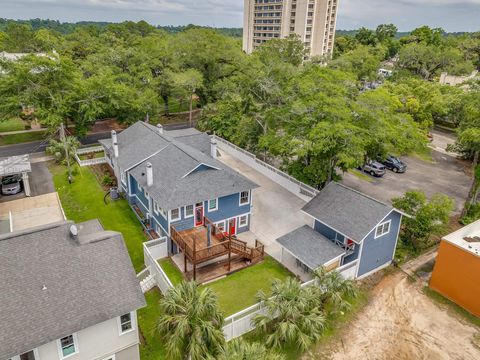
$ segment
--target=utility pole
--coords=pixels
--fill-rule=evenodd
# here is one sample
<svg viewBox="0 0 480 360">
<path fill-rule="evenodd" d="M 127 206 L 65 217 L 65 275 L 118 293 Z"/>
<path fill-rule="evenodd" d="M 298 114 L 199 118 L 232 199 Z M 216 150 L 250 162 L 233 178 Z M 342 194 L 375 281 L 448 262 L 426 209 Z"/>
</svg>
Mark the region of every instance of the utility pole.
<svg viewBox="0 0 480 360">
<path fill-rule="evenodd" d="M 63 144 L 65 152 L 66 159 L 68 171 L 68 181 L 70 185 L 72 182 L 72 175 L 71 171 L 69 155 L 67 143 L 66 141 L 65 130 L 63 122 L 62 122 L 60 126 L 60 134 L 61 140 Z"/>
</svg>

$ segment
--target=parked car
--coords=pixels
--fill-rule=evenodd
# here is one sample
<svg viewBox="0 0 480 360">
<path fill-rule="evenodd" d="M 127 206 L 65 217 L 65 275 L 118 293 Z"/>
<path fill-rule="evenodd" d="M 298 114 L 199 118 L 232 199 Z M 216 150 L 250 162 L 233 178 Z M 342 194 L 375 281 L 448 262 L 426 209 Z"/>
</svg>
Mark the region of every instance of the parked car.
<svg viewBox="0 0 480 360">
<path fill-rule="evenodd" d="M 373 176 L 381 177 L 386 174 L 386 169 L 384 165 L 376 161 L 370 161 L 365 164 L 362 169 L 363 171 L 368 173 Z"/>
<path fill-rule="evenodd" d="M 386 168 L 396 173 L 403 173 L 407 170 L 407 165 L 400 160 L 399 158 L 392 155 L 388 155 L 385 160 L 380 161 Z"/>
<path fill-rule="evenodd" d="M 12 195 L 20 193 L 22 190 L 21 181 L 21 177 L 17 175 L 13 175 L 11 176 L 5 176 L 1 181 L 1 193 L 4 195 Z"/>
</svg>

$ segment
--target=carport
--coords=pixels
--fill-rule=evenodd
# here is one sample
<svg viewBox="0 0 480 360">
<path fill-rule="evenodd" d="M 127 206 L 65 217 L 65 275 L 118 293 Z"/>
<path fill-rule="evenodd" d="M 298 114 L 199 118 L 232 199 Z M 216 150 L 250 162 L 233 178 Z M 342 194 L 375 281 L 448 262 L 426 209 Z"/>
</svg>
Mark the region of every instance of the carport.
<svg viewBox="0 0 480 360">
<path fill-rule="evenodd" d="M 31 168 L 31 164 L 29 159 L 29 155 L 23 155 L 19 156 L 14 156 L 6 158 L 0 159 L 0 177 L 15 175 L 21 175 L 23 182 L 25 194 L 28 198 L 31 195 L 29 179 L 28 173 L 32 172 Z"/>
</svg>

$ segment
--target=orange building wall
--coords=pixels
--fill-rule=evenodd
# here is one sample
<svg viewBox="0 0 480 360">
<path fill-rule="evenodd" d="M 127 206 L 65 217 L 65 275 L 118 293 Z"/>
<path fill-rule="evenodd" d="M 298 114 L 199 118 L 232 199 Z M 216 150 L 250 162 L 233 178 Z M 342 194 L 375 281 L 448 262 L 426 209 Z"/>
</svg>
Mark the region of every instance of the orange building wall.
<svg viewBox="0 0 480 360">
<path fill-rule="evenodd" d="M 461 306 L 480 318 L 480 257 L 466 251 L 446 241 L 441 241 L 437 258 L 430 282 L 430 287 L 452 301 Z"/>
</svg>

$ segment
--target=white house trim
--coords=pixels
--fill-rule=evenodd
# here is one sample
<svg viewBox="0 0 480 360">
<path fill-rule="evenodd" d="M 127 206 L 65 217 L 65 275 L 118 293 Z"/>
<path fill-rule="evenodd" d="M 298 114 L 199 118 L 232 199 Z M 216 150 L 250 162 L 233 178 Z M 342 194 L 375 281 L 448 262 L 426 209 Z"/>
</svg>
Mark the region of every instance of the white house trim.
<svg viewBox="0 0 480 360">
<path fill-rule="evenodd" d="M 169 233 L 155 217 L 152 217 L 152 218 L 161 229 L 167 234 L 169 234 Z M 168 223 L 168 220 L 167 221 Z"/>
<path fill-rule="evenodd" d="M 389 234 L 391 231 L 391 227 L 392 223 L 391 218 L 390 220 L 383 222 L 379 223 L 375 228 L 375 233 L 374 237 L 375 239 L 380 238 L 384 236 Z M 386 226 L 384 225 L 389 224 L 388 227 L 388 232 L 382 233 L 381 235 L 377 235 L 377 231 L 380 226 Z"/>
<path fill-rule="evenodd" d="M 135 312 L 130 312 L 130 317 L 131 329 L 130 329 L 126 331 L 122 332 L 121 325 L 121 318 L 119 315 L 117 318 L 117 324 L 118 328 L 119 336 L 122 336 L 131 332 L 136 331 L 137 326 L 136 321 L 136 315 L 135 317 L 136 312 L 134 311 Z"/>
<path fill-rule="evenodd" d="M 149 210 L 149 206 L 146 206 L 140 198 L 135 194 L 134 195 L 134 196 L 145 208 Z"/>
<path fill-rule="evenodd" d="M 183 207 L 184 211 L 184 218 L 187 219 L 191 218 L 195 216 L 195 205 L 187 205 Z M 187 207 L 188 206 L 192 206 L 192 213 L 191 215 L 187 215 L 186 211 Z"/>
<path fill-rule="evenodd" d="M 170 210 L 168 214 L 169 214 L 169 222 L 173 222 L 181 220 L 181 207 L 179 207 L 175 209 Z M 177 210 L 178 209 L 178 218 L 173 218 L 172 216 L 172 212 L 173 210 Z"/>
<path fill-rule="evenodd" d="M 36 348 L 32 350 L 25 352 L 27 353 L 31 351 L 33 351 L 35 360 L 40 360 L 39 353 L 38 354 L 38 349 Z M 16 355 L 12 357 L 11 356 L 10 360 L 20 360 L 20 355 Z M 21 355 L 25 354 L 26 353 L 22 353 Z"/>
<path fill-rule="evenodd" d="M 403 215 L 404 214 L 400 213 L 399 225 L 398 226 L 396 238 L 394 249 L 393 248 L 392 261 L 393 261 L 398 243 L 399 235 L 402 221 L 403 217 Z"/>
<path fill-rule="evenodd" d="M 252 191 L 250 190 L 243 190 L 245 191 L 241 191 L 238 193 L 239 199 L 239 204 L 240 208 L 242 206 L 246 206 L 251 204 L 251 199 Z M 248 194 L 248 202 L 243 204 L 241 202 L 241 196 L 242 192 L 248 192 L 249 196 Z"/>
<path fill-rule="evenodd" d="M 391 264 L 392 261 L 390 260 L 384 264 L 364 274 L 359 277 L 355 278 L 358 280 L 364 279 L 365 278 L 387 267 Z M 358 268 L 357 270 L 357 275 L 358 273 Z"/>
<path fill-rule="evenodd" d="M 57 339 L 57 348 L 60 360 L 61 359 L 66 359 L 71 357 L 79 353 L 79 347 L 77 333 L 72 333 L 74 334 L 70 334 L 63 337 L 66 337 L 71 335 L 73 338 L 75 350 L 75 352 L 66 356 L 63 356 L 63 353 L 61 343 L 61 338 L 59 339 Z"/>
<path fill-rule="evenodd" d="M 358 262 L 355 277 L 356 279 L 358 276 L 359 270 L 361 263 L 361 258 L 363 253 L 363 249 L 364 243 L 363 240 L 360 245 L 360 248 L 357 260 L 358 260 Z"/>
<path fill-rule="evenodd" d="M 219 198 L 215 198 L 213 199 L 207 200 L 207 210 L 209 213 L 212 212 L 217 211 L 219 208 Z M 216 204 L 215 208 L 211 209 L 210 208 L 210 201 L 212 201 L 215 200 Z"/>
<path fill-rule="evenodd" d="M 248 227 L 249 221 L 249 216 L 248 214 L 246 215 L 242 215 L 238 216 L 238 226 L 239 228 L 243 228 Z M 246 223 L 243 225 L 241 225 L 241 223 L 240 219 L 244 217 L 246 217 Z"/>
<path fill-rule="evenodd" d="M 215 170 L 219 170 L 221 169 L 214 166 L 205 163 L 201 163 L 198 165 L 190 171 L 184 175 L 183 174 L 182 179 L 186 177 L 192 173 L 196 170 L 203 165 L 204 166 L 208 167 Z"/>
</svg>

